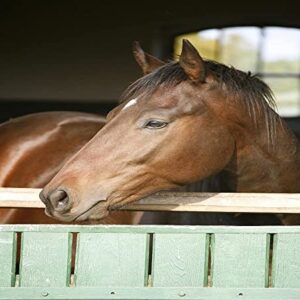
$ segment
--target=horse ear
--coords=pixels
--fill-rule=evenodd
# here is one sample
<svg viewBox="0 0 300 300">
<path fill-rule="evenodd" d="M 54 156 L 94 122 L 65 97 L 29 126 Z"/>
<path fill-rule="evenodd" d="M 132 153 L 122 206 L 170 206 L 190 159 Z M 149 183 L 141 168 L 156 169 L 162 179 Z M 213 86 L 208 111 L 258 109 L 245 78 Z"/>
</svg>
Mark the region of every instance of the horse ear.
<svg viewBox="0 0 300 300">
<path fill-rule="evenodd" d="M 145 75 L 150 73 L 165 64 L 164 62 L 145 52 L 144 52 L 139 43 L 140 42 L 135 41 L 133 44 L 133 52 L 135 59 L 139 65 L 142 69 L 142 70 Z"/>
<path fill-rule="evenodd" d="M 204 82 L 205 80 L 206 75 L 205 68 L 205 63 L 200 55 L 196 49 L 188 40 L 184 39 L 183 42 L 182 46 L 182 50 L 179 61 L 180 66 L 182 67 L 184 71 L 191 80 L 195 82 Z"/>
</svg>

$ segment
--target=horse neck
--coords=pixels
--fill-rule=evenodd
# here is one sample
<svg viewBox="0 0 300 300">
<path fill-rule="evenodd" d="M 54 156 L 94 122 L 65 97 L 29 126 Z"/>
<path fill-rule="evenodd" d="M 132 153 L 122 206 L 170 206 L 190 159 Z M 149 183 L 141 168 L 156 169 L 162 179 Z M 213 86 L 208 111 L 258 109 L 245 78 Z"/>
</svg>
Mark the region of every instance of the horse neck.
<svg viewBox="0 0 300 300">
<path fill-rule="evenodd" d="M 256 129 L 249 132 L 249 128 L 246 128 L 236 136 L 236 151 L 231 162 L 226 169 L 229 182 L 232 190 L 239 192 L 300 192 L 300 147 L 298 139 L 295 136 L 288 128 L 286 123 L 274 112 L 270 109 L 270 115 L 272 124 L 271 128 L 263 121 Z M 242 143 L 239 139 L 243 139 Z M 270 134 L 270 128 L 272 131 Z"/>
</svg>

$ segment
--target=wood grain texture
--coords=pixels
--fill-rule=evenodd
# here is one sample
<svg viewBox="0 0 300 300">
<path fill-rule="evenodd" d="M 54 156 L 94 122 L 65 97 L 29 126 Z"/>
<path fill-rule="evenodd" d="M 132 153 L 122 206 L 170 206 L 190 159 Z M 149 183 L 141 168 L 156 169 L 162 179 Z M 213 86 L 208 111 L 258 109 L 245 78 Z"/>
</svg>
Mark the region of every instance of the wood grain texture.
<svg viewBox="0 0 300 300">
<path fill-rule="evenodd" d="M 152 276 L 152 285 L 155 287 L 171 287 L 178 286 L 203 287 L 207 282 L 207 241 L 208 239 L 206 234 L 155 234 L 154 237 L 153 253 Z"/>
<path fill-rule="evenodd" d="M 286 289 L 274 288 L 270 289 L 264 288 L 253 288 L 249 289 L 241 288 L 191 288 L 124 288 L 79 287 L 77 288 L 0 288 L 0 299 L 3 300 L 23 300 L 28 299 L 32 300 L 43 299 L 52 300 L 56 299 L 63 300 L 106 300 L 110 299 L 127 300 L 175 300 L 179 299 L 192 300 L 238 300 L 242 299 L 251 300 L 299 300 L 299 289 Z"/>
<path fill-rule="evenodd" d="M 272 269 L 272 286 L 274 287 L 285 288 L 289 287 L 294 288 L 300 288 L 300 233 L 296 234 L 288 234 L 283 233 L 275 235 L 274 240 L 273 258 Z M 300 293 L 299 296 L 300 299 Z"/>
<path fill-rule="evenodd" d="M 166 192 L 149 196 L 146 198 L 133 203 L 119 209 L 122 210 L 139 210 L 162 211 L 184 211 L 207 212 L 235 212 L 280 213 L 300 213 L 300 194 L 294 194 L 238 193 L 200 193 Z M 10 188 L 0 188 L 0 207 L 10 207 L 15 208 L 19 207 L 36 208 L 44 208 L 44 204 L 40 201 L 39 196 L 40 189 Z"/>
<path fill-rule="evenodd" d="M 7 249 L 0 256 L 0 273 L 5 282 L 4 286 L 0 287 L 0 299 L 63 299 L 215 299 L 234 299 L 238 298 L 257 299 L 299 299 L 300 292 L 299 281 L 300 257 L 299 244 L 300 226 L 281 226 L 243 227 L 221 226 L 122 226 L 100 225 L 96 226 L 54 225 L 0 225 L 0 250 Z M 71 232 L 79 232 L 79 237 L 75 272 L 77 287 L 68 287 L 69 277 Z M 20 282 L 21 287 L 9 287 L 13 285 L 15 241 L 16 232 L 21 232 L 23 236 L 22 243 Z M 147 286 L 145 278 L 148 269 L 149 235 L 154 237 L 152 264 L 152 286 Z M 269 246 L 270 235 L 274 235 L 272 266 L 273 287 L 267 288 L 269 265 Z M 208 246 L 211 245 L 212 271 L 212 288 L 206 287 Z M 2 275 L 3 262 L 9 262 L 8 274 Z M 211 244 L 206 239 L 211 236 Z"/>
<path fill-rule="evenodd" d="M 76 286 L 117 286 L 124 287 L 128 286 L 135 287 L 141 287 L 146 285 L 146 281 L 147 261 L 148 255 L 147 251 L 148 239 L 146 234 L 114 233 L 95 234 L 81 233 L 78 238 L 76 263 L 75 272 L 75 282 Z"/>
<path fill-rule="evenodd" d="M 39 196 L 41 189 L 25 188 L 0 188 L 0 207 L 4 207 L 19 208 L 17 207 L 26 208 L 45 208 L 44 204 L 40 201 Z"/>
<path fill-rule="evenodd" d="M 13 232 L 0 232 L 0 287 L 9 287 L 14 286 L 15 279 L 16 257 L 16 234 Z"/>
<path fill-rule="evenodd" d="M 54 233 L 24 232 L 22 236 L 21 261 L 20 262 L 20 287 L 63 287 L 68 286 L 69 282 L 71 258 L 70 249 L 71 237 L 69 233 Z"/>
<path fill-rule="evenodd" d="M 83 225 L 52 225 L 30 224 L 0 224 L 0 232 L 7 232 L 11 231 L 16 232 L 41 232 L 64 233 L 68 232 L 91 233 L 129 233 L 133 234 L 162 233 L 178 233 L 201 234 L 205 233 L 246 234 L 276 234 L 281 233 L 300 234 L 300 226 L 218 226 L 180 225 Z"/>
<path fill-rule="evenodd" d="M 264 287 L 267 285 L 268 267 L 269 255 L 268 257 L 269 242 L 269 238 L 267 234 L 252 234 L 243 233 L 239 234 L 214 234 L 212 238 L 212 287 L 225 287 L 229 288 L 238 287 L 245 287 L 250 288 L 257 287 Z"/>
</svg>

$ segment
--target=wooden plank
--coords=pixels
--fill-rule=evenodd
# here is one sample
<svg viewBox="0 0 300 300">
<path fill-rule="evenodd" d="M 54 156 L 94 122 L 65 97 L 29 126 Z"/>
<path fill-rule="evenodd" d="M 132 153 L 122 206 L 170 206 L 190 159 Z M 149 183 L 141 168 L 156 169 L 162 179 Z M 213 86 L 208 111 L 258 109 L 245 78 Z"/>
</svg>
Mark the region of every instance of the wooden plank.
<svg viewBox="0 0 300 300">
<path fill-rule="evenodd" d="M 22 235 L 21 258 L 20 265 L 20 286 L 25 287 L 66 287 L 69 283 L 71 258 L 70 252 L 71 242 L 71 235 L 67 233 L 31 232 L 24 232 Z"/>
<path fill-rule="evenodd" d="M 15 280 L 16 257 L 16 236 L 14 232 L 0 232 L 0 287 L 9 287 L 14 286 Z"/>
<path fill-rule="evenodd" d="M 5 224 L 0 226 L 0 232 L 14 231 L 17 232 L 46 232 L 61 233 L 70 232 L 93 233 L 145 233 L 191 233 L 195 234 L 202 233 L 209 233 L 246 234 L 244 233 L 260 234 L 295 233 L 300 233 L 300 226 L 200 226 L 195 225 L 191 226 L 187 225 L 183 226 L 177 225 L 104 225 L 62 225 L 22 224 L 13 225 Z"/>
<path fill-rule="evenodd" d="M 195 193 L 170 192 L 155 194 L 119 209 L 122 210 L 140 210 L 163 211 L 184 211 L 207 212 L 242 212 L 265 213 L 300 213 L 300 194 L 288 194 L 232 193 Z M 0 188 L 0 207 L 10 207 L 15 208 L 19 207 L 30 208 L 44 208 L 44 204 L 39 199 L 38 195 L 41 189 L 9 188 Z"/>
<path fill-rule="evenodd" d="M 0 209 L 1 207 L 22 208 L 43 208 L 45 207 L 41 200 L 39 198 L 39 194 L 41 190 L 42 189 L 24 188 L 0 188 Z"/>
<path fill-rule="evenodd" d="M 267 286 L 268 280 L 268 272 L 269 236 L 266 234 L 252 234 L 243 233 L 239 234 L 214 234 L 212 238 L 212 287 L 226 287 L 230 288 L 237 287 L 245 287 L 249 288 L 258 287 L 263 287 Z"/>
<path fill-rule="evenodd" d="M 299 300 L 299 289 L 262 288 L 242 289 L 232 288 L 234 289 L 222 288 L 144 288 L 110 288 L 88 287 L 79 287 L 75 288 L 9 288 L 0 288 L 0 300 L 31 299 L 40 299 L 81 300 L 85 299 L 94 300 L 116 299 L 131 300 L 147 300 L 151 299 L 156 300 L 169 300 L 173 299 L 198 300 L 226 300 L 246 299 L 257 300 Z"/>
<path fill-rule="evenodd" d="M 248 193 L 199 193 L 165 192 L 148 196 L 148 197 L 133 203 L 122 209 L 131 210 L 170 211 L 183 211 L 206 212 L 241 212 L 264 213 L 300 213 L 300 194 L 284 194 Z"/>
<path fill-rule="evenodd" d="M 300 233 L 296 234 L 288 234 L 283 233 L 275 235 L 274 240 L 272 267 L 272 286 L 280 288 L 300 288 Z"/>
<path fill-rule="evenodd" d="M 147 263 L 148 255 L 147 251 L 148 239 L 147 234 L 119 233 L 104 233 L 100 234 L 96 233 L 91 234 L 87 233 L 81 233 L 78 237 L 77 251 L 75 273 L 75 282 L 76 286 L 112 286 L 127 287 L 125 286 L 139 287 L 144 286 L 146 282 Z"/>
<path fill-rule="evenodd" d="M 200 287 L 207 285 L 207 263 L 208 259 L 207 252 L 207 234 L 155 234 L 154 237 L 153 253 L 152 276 L 152 284 L 156 287 L 179 287 L 183 286 Z"/>
</svg>

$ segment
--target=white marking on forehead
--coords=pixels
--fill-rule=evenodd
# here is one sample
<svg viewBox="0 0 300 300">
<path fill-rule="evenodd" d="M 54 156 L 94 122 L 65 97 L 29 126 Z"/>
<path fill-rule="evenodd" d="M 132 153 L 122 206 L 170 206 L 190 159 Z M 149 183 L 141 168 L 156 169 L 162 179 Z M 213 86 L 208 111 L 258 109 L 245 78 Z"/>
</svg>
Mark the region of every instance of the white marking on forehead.
<svg viewBox="0 0 300 300">
<path fill-rule="evenodd" d="M 131 100 L 123 107 L 122 111 L 123 110 L 124 110 L 131 106 L 135 105 L 136 104 L 138 99 L 136 98 L 135 98 Z"/>
</svg>

